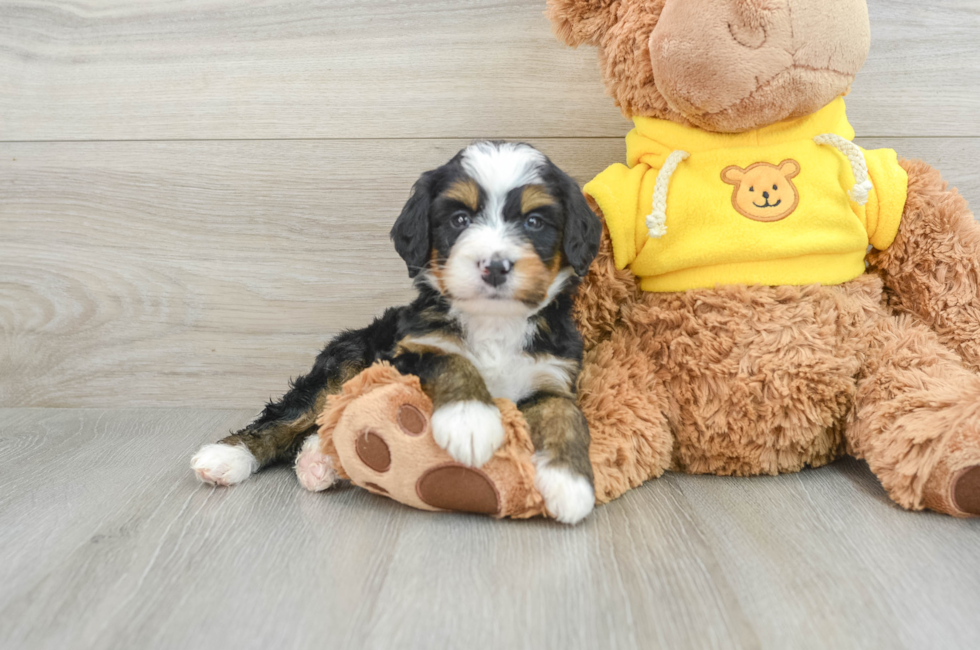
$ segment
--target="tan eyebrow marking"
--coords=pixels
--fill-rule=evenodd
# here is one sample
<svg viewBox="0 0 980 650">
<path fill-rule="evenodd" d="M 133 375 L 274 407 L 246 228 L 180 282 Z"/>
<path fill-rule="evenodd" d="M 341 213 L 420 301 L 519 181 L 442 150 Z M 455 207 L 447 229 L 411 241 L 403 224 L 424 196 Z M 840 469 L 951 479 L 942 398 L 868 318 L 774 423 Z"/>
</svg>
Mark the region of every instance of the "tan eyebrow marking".
<svg viewBox="0 0 980 650">
<path fill-rule="evenodd" d="M 474 212 L 478 209 L 479 201 L 479 188 L 475 181 L 470 178 L 465 180 L 459 180 L 452 184 L 443 194 L 446 198 L 456 200 L 469 208 Z"/>
<path fill-rule="evenodd" d="M 540 185 L 529 185 L 524 188 L 521 197 L 521 212 L 525 214 L 537 208 L 554 205 L 556 200 Z"/>
</svg>

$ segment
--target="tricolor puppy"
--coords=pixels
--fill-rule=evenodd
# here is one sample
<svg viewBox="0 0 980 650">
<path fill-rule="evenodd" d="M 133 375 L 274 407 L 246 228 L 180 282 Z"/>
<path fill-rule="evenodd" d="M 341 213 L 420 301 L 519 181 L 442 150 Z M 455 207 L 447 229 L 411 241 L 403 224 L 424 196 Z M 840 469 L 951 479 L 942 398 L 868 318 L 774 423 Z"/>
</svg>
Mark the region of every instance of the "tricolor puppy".
<svg viewBox="0 0 980 650">
<path fill-rule="evenodd" d="M 435 441 L 460 463 L 480 467 L 502 443 L 505 436 L 493 398 L 506 397 L 518 405 L 527 421 L 536 450 L 536 483 L 552 515 L 566 523 L 578 522 L 593 509 L 594 495 L 587 424 L 576 403 L 576 382 L 581 366 L 582 342 L 570 315 L 574 294 L 598 249 L 600 225 L 575 182 L 536 149 L 522 143 L 476 142 L 460 152 L 445 165 L 421 175 L 390 234 L 414 281 L 419 295 L 410 305 L 389 309 L 366 328 L 340 334 L 319 354 L 311 372 L 294 381 L 291 390 L 279 401 L 269 403 L 261 415 L 245 429 L 199 451 L 191 461 L 194 469 L 205 482 L 231 486 L 272 462 L 293 460 L 305 443 L 316 445 L 315 419 L 329 394 L 338 392 L 342 383 L 378 360 L 389 360 L 399 371 L 417 375 L 434 406 L 432 425 Z M 325 476 L 317 485 L 329 484 L 336 476 Z"/>
</svg>

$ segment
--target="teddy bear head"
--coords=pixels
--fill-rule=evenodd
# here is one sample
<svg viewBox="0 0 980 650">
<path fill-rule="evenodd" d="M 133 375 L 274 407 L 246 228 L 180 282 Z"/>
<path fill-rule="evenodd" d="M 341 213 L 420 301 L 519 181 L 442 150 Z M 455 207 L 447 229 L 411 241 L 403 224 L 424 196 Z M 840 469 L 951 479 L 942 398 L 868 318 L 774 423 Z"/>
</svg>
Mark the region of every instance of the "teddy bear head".
<svg viewBox="0 0 980 650">
<path fill-rule="evenodd" d="M 716 132 L 744 132 L 786 119 L 811 114 L 847 91 L 869 52 L 870 30 L 866 0 L 548 0 L 548 15 L 560 39 L 572 46 L 587 44 L 597 46 L 606 88 L 627 118 L 638 116 L 662 118 Z"/>
</svg>

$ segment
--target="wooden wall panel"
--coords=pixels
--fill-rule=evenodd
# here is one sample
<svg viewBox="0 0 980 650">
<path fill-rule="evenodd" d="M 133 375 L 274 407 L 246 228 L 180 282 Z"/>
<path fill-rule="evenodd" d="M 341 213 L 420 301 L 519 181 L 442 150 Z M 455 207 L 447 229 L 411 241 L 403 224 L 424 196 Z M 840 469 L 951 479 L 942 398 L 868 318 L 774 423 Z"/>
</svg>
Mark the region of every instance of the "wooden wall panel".
<svg viewBox="0 0 980 650">
<path fill-rule="evenodd" d="M 282 390 L 288 377 L 307 370 L 320 346 L 341 328 L 363 325 L 383 308 L 410 299 L 411 291 L 404 265 L 392 249 L 387 233 L 420 172 L 444 162 L 467 142 L 460 140 L 367 141 L 32 143 L 0 145 L 0 399 L 2 405 L 193 404 L 248 407 Z M 623 154 L 619 140 L 535 141 L 571 173 L 586 179 Z"/>
<path fill-rule="evenodd" d="M 0 140 L 283 138 L 536 137 L 620 136 L 626 124 L 602 90 L 594 48 L 570 49 L 556 42 L 543 15 L 544 0 L 429 0 L 414 2 L 383 0 L 278 0 L 112 1 L 22 0 L 0 3 Z M 917 0 L 870 0 L 874 46 L 849 100 L 857 131 L 868 136 L 980 136 L 980 61 L 975 44 L 980 28 L 980 4 L 973 0 L 938 0 L 925 7 Z"/>
<path fill-rule="evenodd" d="M 387 240 L 387 231 L 419 171 L 438 164 L 474 136 L 531 139 L 582 180 L 623 157 L 622 136 L 629 126 L 602 91 L 594 49 L 572 50 L 556 43 L 542 14 L 543 0 L 393 2 L 389 0 L 237 1 L 0 0 L 0 405 L 55 406 L 145 405 L 252 406 L 281 390 L 287 377 L 304 371 L 319 346 L 342 327 L 358 326 L 385 307 L 411 295 L 405 272 Z M 873 44 L 871 56 L 847 102 L 863 146 L 887 146 L 934 163 L 975 203 L 980 200 L 980 65 L 975 36 L 980 30 L 980 6 L 972 0 L 939 0 L 924 11 L 914 0 L 872 0 Z"/>
<path fill-rule="evenodd" d="M 386 235 L 417 175 L 447 159 L 467 142 L 460 140 L 365 141 L 36 143 L 0 144 L 0 406 L 178 405 L 251 407 L 282 390 L 288 377 L 306 371 L 319 347 L 342 328 L 361 326 L 385 307 L 410 299 L 411 288 L 402 264 Z M 859 141 L 866 147 L 892 146 L 908 157 L 921 157 L 937 165 L 975 204 L 980 203 L 980 175 L 976 170 L 977 141 L 965 139 L 876 139 Z M 558 140 L 533 141 L 583 182 L 624 154 L 621 139 Z"/>
</svg>

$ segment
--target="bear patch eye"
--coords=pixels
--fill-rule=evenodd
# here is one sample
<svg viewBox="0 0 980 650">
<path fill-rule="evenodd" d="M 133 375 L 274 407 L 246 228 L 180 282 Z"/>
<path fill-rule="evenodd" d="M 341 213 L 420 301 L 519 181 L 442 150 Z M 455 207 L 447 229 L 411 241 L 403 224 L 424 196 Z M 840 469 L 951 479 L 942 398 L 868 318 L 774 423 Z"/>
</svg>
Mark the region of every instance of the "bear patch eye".
<svg viewBox="0 0 980 650">
<path fill-rule="evenodd" d="M 775 183 L 772 187 L 772 188 L 774 191 L 778 190 L 778 188 L 776 184 Z"/>
<path fill-rule="evenodd" d="M 459 229 L 466 229 L 470 224 L 471 220 L 469 214 L 464 211 L 457 211 L 452 215 L 450 220 L 453 227 Z"/>
<path fill-rule="evenodd" d="M 752 186 L 750 186 L 749 189 L 750 192 L 754 192 L 754 187 Z"/>
</svg>

